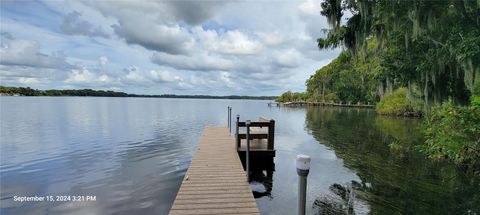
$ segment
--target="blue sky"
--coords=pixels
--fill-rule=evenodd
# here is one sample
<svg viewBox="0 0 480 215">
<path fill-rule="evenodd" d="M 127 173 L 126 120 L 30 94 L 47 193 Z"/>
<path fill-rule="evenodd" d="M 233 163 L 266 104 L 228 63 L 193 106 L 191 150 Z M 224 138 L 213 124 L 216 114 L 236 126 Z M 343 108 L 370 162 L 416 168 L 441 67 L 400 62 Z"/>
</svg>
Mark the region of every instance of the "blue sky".
<svg viewBox="0 0 480 215">
<path fill-rule="evenodd" d="M 277 95 L 287 90 L 300 91 L 305 90 L 305 80 L 318 69 L 330 62 L 339 54 L 340 50 L 317 50 L 316 39 L 322 36 L 322 29 L 328 28 L 326 19 L 320 15 L 320 1 L 311 0 L 301 1 L 218 1 L 214 0 L 196 1 L 191 0 L 173 1 L 123 1 L 118 0 L 102 1 L 56 1 L 1 1 L 0 22 L 0 85 L 13 86 L 28 86 L 40 89 L 73 89 L 88 88 L 121 91 L 131 93 L 156 94 L 263 95 Z"/>
</svg>

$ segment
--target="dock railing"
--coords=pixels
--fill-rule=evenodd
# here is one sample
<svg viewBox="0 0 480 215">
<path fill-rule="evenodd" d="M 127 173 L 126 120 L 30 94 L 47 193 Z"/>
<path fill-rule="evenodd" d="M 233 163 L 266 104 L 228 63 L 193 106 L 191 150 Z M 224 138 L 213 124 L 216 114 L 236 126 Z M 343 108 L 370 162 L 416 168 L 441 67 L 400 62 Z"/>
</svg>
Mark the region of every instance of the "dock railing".
<svg viewBox="0 0 480 215">
<path fill-rule="evenodd" d="M 258 131 L 250 132 L 249 134 L 250 140 L 255 139 L 267 139 L 267 149 L 272 150 L 274 149 L 275 124 L 275 120 L 271 119 L 269 120 L 263 117 L 260 117 L 259 121 L 251 121 L 249 127 L 252 128 L 261 128 L 266 127 L 268 131 Z M 240 127 L 246 127 L 246 123 L 241 121 L 240 122 L 239 115 L 237 115 L 236 128 L 236 144 L 237 148 L 240 148 L 242 139 L 246 139 L 246 133 L 240 133 Z"/>
</svg>

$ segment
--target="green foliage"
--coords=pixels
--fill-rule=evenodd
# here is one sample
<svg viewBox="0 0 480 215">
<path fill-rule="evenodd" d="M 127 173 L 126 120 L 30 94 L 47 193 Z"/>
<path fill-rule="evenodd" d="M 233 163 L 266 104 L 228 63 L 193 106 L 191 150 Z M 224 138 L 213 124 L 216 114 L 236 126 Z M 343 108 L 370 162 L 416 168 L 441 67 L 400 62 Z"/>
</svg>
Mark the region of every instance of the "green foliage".
<svg viewBox="0 0 480 215">
<path fill-rule="evenodd" d="M 307 93 L 303 92 L 294 92 L 288 91 L 284 93 L 281 96 L 276 98 L 275 101 L 278 102 L 287 102 L 302 101 L 306 101 L 308 100 L 308 96 Z"/>
<path fill-rule="evenodd" d="M 426 138 L 425 145 L 421 148 L 429 157 L 437 159 L 447 158 L 480 174 L 480 105 L 478 105 L 478 98 L 472 99 L 472 105 L 464 107 L 454 105 L 451 101 L 445 103 L 441 106 L 434 109 L 429 117 L 425 120 L 424 127 L 424 131 Z"/>
<path fill-rule="evenodd" d="M 409 113 L 413 113 L 420 114 L 421 112 L 421 107 L 418 103 L 414 102 L 407 97 L 407 88 L 399 88 L 392 93 L 385 95 L 382 99 L 376 106 L 376 111 L 381 114 L 401 116 Z"/>
<path fill-rule="evenodd" d="M 378 101 L 377 88 L 379 82 L 377 79 L 379 72 L 379 61 L 374 52 L 375 41 L 371 41 L 371 45 L 365 54 L 361 53 L 354 55 L 348 52 L 343 52 L 335 59 L 332 62 L 318 70 L 306 81 L 307 89 L 310 98 L 314 101 L 328 101 L 332 100 L 331 98 L 327 99 L 326 96 L 331 93 L 334 93 L 338 99 L 334 99 L 338 101 L 355 103 L 360 102 L 365 103 L 369 102 L 374 103 Z"/>
<path fill-rule="evenodd" d="M 480 106 L 480 96 L 472 96 L 471 99 L 471 105 L 474 106 Z"/>
<path fill-rule="evenodd" d="M 354 55 L 365 53 L 373 37 L 378 43 L 376 49 L 380 65 L 377 79 L 383 84 L 382 88 L 388 92 L 395 88 L 412 84 L 417 84 L 421 89 L 421 95 L 427 108 L 433 104 L 438 105 L 451 98 L 455 104 L 467 104 L 470 96 L 478 93 L 480 70 L 480 24 L 479 18 L 480 4 L 474 0 L 444 0 L 440 1 L 422 0 L 407 1 L 401 0 L 356 1 L 348 0 L 328 0 L 321 4 L 322 9 L 321 14 L 325 16 L 329 22 L 331 28 L 326 33 L 326 37 L 318 39 L 318 47 L 322 49 L 343 46 Z M 343 24 L 338 20 L 342 20 L 345 10 L 352 14 Z"/>
<path fill-rule="evenodd" d="M 330 93 L 325 96 L 325 101 L 328 102 L 332 102 L 336 103 L 340 101 L 339 100 L 338 96 L 334 93 Z"/>
<path fill-rule="evenodd" d="M 36 96 L 42 94 L 36 90 L 32 89 L 29 87 L 26 88 L 22 87 L 16 88 L 18 87 L 12 87 L 0 86 L 0 93 L 2 93 L 14 95 L 32 96 Z"/>
<path fill-rule="evenodd" d="M 473 95 L 478 96 L 480 96 L 480 74 L 477 74 L 475 83 L 473 91 Z"/>
<path fill-rule="evenodd" d="M 401 0 L 356 1 L 348 0 L 326 0 L 321 5 L 322 9 L 321 14 L 326 17 L 331 27 L 326 33 L 326 37 L 318 39 L 318 48 L 323 49 L 344 46 L 351 54 L 368 53 L 370 41 L 377 41 L 379 45 L 375 46 L 378 72 L 374 74 L 379 84 L 380 97 L 385 91 L 386 94 L 377 106 L 377 112 L 385 114 L 401 115 L 406 112 L 419 110 L 416 97 L 420 97 L 427 113 L 432 110 L 426 121 L 425 131 L 427 138 L 425 152 L 432 158 L 447 158 L 461 164 L 474 167 L 478 170 L 480 161 L 479 144 L 480 119 L 479 115 L 480 93 L 480 6 L 479 0 L 444 0 L 440 1 L 422 0 L 405 1 Z M 341 23 L 345 11 L 349 11 L 352 16 L 345 22 Z M 412 86 L 418 86 L 417 95 L 412 97 Z M 361 64 L 369 59 L 368 55 L 356 64 Z M 391 93 L 394 89 L 407 86 L 407 90 L 403 88 Z"/>
<path fill-rule="evenodd" d="M 121 92 L 108 91 L 98 90 L 98 91 L 90 89 L 68 90 L 48 90 L 44 91 L 30 88 L 30 87 L 25 88 L 23 87 L 10 87 L 0 86 L 0 93 L 10 94 L 11 95 L 34 96 L 94 96 L 117 97 L 122 97 L 129 96 L 128 94 Z"/>
</svg>

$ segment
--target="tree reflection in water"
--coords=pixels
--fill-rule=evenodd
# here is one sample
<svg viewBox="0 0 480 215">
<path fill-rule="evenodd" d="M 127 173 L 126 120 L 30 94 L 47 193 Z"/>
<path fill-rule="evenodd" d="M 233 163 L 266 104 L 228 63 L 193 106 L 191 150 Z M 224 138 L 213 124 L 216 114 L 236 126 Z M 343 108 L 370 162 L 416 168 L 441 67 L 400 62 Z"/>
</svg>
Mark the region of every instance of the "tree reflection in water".
<svg viewBox="0 0 480 215">
<path fill-rule="evenodd" d="M 451 164 L 444 162 L 435 162 L 428 159 L 416 150 L 414 146 L 422 143 L 422 136 L 418 129 L 420 120 L 414 119 L 381 117 L 374 112 L 350 108 L 307 107 L 306 128 L 318 142 L 334 150 L 337 157 L 343 160 L 345 166 L 357 173 L 361 181 L 352 183 L 352 190 L 357 198 L 368 203 L 371 214 L 389 214 L 393 213 L 408 214 L 466 214 L 474 212 L 480 213 L 480 179 L 471 175 L 466 175 Z M 326 194 L 319 194 L 314 208 L 322 205 Z M 337 185 L 330 186 L 339 189 Z M 340 206 L 333 204 L 333 208 Z M 337 198 L 330 195 L 331 199 Z M 336 201 L 341 203 L 345 201 L 340 197 L 344 201 Z"/>
</svg>

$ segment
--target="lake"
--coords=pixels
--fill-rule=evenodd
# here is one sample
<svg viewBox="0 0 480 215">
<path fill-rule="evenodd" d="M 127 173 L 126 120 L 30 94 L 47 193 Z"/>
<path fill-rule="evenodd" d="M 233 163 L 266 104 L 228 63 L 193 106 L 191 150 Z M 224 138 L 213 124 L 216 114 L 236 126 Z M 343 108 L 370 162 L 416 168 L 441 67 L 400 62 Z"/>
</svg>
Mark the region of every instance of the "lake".
<svg viewBox="0 0 480 215">
<path fill-rule="evenodd" d="M 262 214 L 296 214 L 297 176 L 295 166 L 296 154 L 306 154 L 312 157 L 311 171 L 308 177 L 307 214 L 318 214 L 323 210 L 334 209 L 343 203 L 359 214 L 469 214 L 480 213 L 480 178 L 465 175 L 451 164 L 430 161 L 417 151 L 415 145 L 422 141 L 422 136 L 418 130 L 419 120 L 383 117 L 368 109 L 314 107 L 305 108 L 267 107 L 268 101 L 140 98 L 47 97 L 0 97 L 0 161 L 0 214 L 167 214 L 172 204 L 204 128 L 208 125 L 227 125 L 227 106 L 233 106 L 232 115 L 240 114 L 241 118 L 255 120 L 260 116 L 276 119 L 275 146 L 277 150 L 274 173 L 266 177 L 262 176 L 251 185 L 257 190 L 269 191 L 256 200 Z M 24 202 L 14 201 L 15 196 L 95 196 L 95 201 L 35 202 Z M 350 200 L 346 204 L 342 195 L 346 192 Z"/>
</svg>

